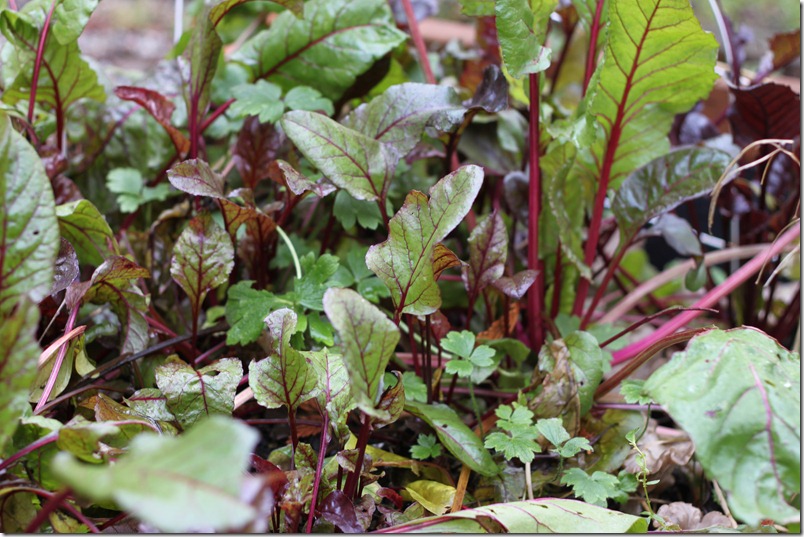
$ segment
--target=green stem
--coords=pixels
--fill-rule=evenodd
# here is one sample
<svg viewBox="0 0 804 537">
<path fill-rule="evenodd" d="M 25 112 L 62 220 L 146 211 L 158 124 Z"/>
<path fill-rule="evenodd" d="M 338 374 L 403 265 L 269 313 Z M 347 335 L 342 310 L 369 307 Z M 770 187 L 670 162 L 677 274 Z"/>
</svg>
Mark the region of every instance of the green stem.
<svg viewBox="0 0 804 537">
<path fill-rule="evenodd" d="M 300 264 L 299 258 L 295 249 L 290 239 L 281 227 L 276 226 L 276 230 L 279 235 L 285 243 L 289 250 L 294 264 L 297 279 L 302 279 L 302 270 Z"/>
</svg>

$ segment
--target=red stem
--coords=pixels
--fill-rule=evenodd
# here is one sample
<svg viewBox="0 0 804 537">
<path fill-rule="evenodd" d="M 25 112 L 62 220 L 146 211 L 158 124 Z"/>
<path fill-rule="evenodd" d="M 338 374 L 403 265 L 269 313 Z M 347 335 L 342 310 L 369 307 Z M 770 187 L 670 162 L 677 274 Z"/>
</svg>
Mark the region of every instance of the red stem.
<svg viewBox="0 0 804 537">
<path fill-rule="evenodd" d="M 362 413 L 362 424 L 356 444 L 358 451 L 354 472 L 349 473 L 346 480 L 343 491 L 347 498 L 353 498 L 357 490 L 358 483 L 362 469 L 366 448 L 372 428 L 371 419 L 368 415 Z"/>
<path fill-rule="evenodd" d="M 776 256 L 789 244 L 799 236 L 800 230 L 798 226 L 794 226 L 777 238 L 767 251 L 757 255 L 727 278 L 724 282 L 714 288 L 691 306 L 693 308 L 709 308 L 725 297 L 759 271 L 768 260 Z M 694 310 L 684 312 L 659 328 L 647 337 L 613 353 L 612 365 L 617 365 L 631 359 L 660 339 L 676 331 L 701 314 L 702 310 Z"/>
<path fill-rule="evenodd" d="M 33 118 L 38 84 L 43 56 L 47 38 L 49 34 L 49 27 L 57 0 L 53 0 L 47 15 L 41 32 L 39 37 L 39 41 L 36 54 L 29 98 L 29 103 L 27 119 L 30 124 L 33 124 Z M 61 144 L 60 139 L 57 143 Z"/>
<path fill-rule="evenodd" d="M 33 442 L 16 453 L 1 462 L 0 463 L 0 473 L 20 459 L 34 451 L 51 443 L 55 442 L 58 438 L 58 432 L 54 432 L 43 437 Z"/>
<path fill-rule="evenodd" d="M 601 23 L 602 8 L 605 0 L 597 0 L 597 4 L 595 14 L 590 32 L 590 42 L 586 60 L 586 65 L 584 77 L 583 91 L 584 95 L 586 94 L 589 82 L 596 67 L 597 44 Z"/>
<path fill-rule="evenodd" d="M 427 83 L 432 84 L 436 83 L 429 61 L 425 44 L 412 8 L 411 0 L 402 0 L 407 20 L 409 30 L 420 59 L 420 63 L 426 79 Z"/>
<path fill-rule="evenodd" d="M 633 238 L 629 238 L 629 240 L 622 244 L 618 249 L 614 257 L 608 264 L 606 273 L 595 294 L 581 322 L 580 327 L 582 330 L 588 325 L 595 310 L 604 293 L 622 260 Z"/>
<path fill-rule="evenodd" d="M 201 134 L 219 117 L 227 110 L 229 106 L 234 103 L 236 99 L 232 98 L 225 102 L 215 109 L 201 124 L 199 130 Z"/>
<path fill-rule="evenodd" d="M 34 410 L 34 414 L 39 413 L 47 401 L 55 385 L 59 371 L 62 365 L 71 342 L 66 340 L 60 348 L 49 377 L 39 400 Z M 70 312 L 64 331 L 65 334 L 73 330 L 77 317 L 79 309 L 79 304 L 76 304 Z"/>
<path fill-rule="evenodd" d="M 324 461 L 329 443 L 329 436 L 328 432 L 329 424 L 329 416 L 327 412 L 323 410 L 323 421 L 320 446 L 315 477 L 314 482 L 309 514 L 306 527 L 306 533 L 311 533 L 313 523 L 315 516 L 315 511 L 320 484 L 323 472 Z"/>
<path fill-rule="evenodd" d="M 527 298 L 528 310 L 528 331 L 532 349 L 536 349 L 541 346 L 543 339 L 542 317 L 543 303 L 544 276 L 539 256 L 539 218 L 541 210 L 541 192 L 539 118 L 539 73 L 529 75 L 530 98 L 529 115 L 529 205 L 528 228 L 528 268 L 539 271 L 536 280 L 529 290 Z"/>
</svg>

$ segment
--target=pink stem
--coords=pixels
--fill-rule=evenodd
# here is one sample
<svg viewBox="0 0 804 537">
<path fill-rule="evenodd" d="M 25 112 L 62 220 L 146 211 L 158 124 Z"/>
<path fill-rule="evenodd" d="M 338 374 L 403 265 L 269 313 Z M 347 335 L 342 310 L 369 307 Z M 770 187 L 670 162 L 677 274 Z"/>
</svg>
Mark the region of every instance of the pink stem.
<svg viewBox="0 0 804 537">
<path fill-rule="evenodd" d="M 590 40 L 584 77 L 583 92 L 585 95 L 591 78 L 596 65 L 597 44 L 600 28 L 602 8 L 605 0 L 597 0 L 597 4 L 593 23 L 590 32 Z"/>
<path fill-rule="evenodd" d="M 420 59 L 421 66 L 428 84 L 435 84 L 436 82 L 429 61 L 425 44 L 412 8 L 411 0 L 402 0 L 407 20 L 409 30 Z"/>
<path fill-rule="evenodd" d="M 323 414 L 322 435 L 313 487 L 309 515 L 306 526 L 306 533 L 311 533 L 315 515 L 315 511 L 320 484 L 323 472 L 324 461 L 329 441 L 329 436 L 328 432 L 329 424 L 329 415 L 325 410 Z"/>
<path fill-rule="evenodd" d="M 762 268 L 766 261 L 777 255 L 789 244 L 799 236 L 800 231 L 798 226 L 794 226 L 784 233 L 769 247 L 768 251 L 756 256 L 732 274 L 722 283 L 708 292 L 690 307 L 694 308 L 709 308 L 728 295 Z M 667 322 L 647 337 L 613 353 L 612 365 L 617 365 L 629 360 L 650 346 L 656 341 L 672 333 L 681 328 L 701 314 L 702 310 L 688 310 Z"/>
<path fill-rule="evenodd" d="M 34 413 L 39 413 L 41 409 L 46 403 L 53 389 L 70 344 L 70 341 L 65 341 L 61 347 L 55 361 L 49 377 L 42 394 L 34 410 Z M 79 309 L 79 304 L 76 304 L 71 311 L 66 324 L 64 332 L 67 333 L 73 330 L 77 317 Z"/>
<path fill-rule="evenodd" d="M 38 81 L 40 73 L 46 41 L 49 33 L 49 27 L 55 7 L 57 1 L 53 0 L 47 15 L 41 32 L 39 37 L 39 41 L 34 66 L 34 70 L 31 83 L 31 88 L 29 97 L 28 122 L 33 125 L 33 117 L 37 91 Z"/>
<path fill-rule="evenodd" d="M 531 344 L 531 348 L 536 349 L 541 346 L 543 339 L 542 320 L 544 277 L 539 255 L 539 218 L 541 210 L 541 193 L 539 119 L 539 74 L 529 74 L 530 101 L 529 114 L 529 205 L 528 228 L 528 268 L 538 272 L 536 281 L 528 291 L 527 297 L 528 311 L 528 333 Z"/>
</svg>

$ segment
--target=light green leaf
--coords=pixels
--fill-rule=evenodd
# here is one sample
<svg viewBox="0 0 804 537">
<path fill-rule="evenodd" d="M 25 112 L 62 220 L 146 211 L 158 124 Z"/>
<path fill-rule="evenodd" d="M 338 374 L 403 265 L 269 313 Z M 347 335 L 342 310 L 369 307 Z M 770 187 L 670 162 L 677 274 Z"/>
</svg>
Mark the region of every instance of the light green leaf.
<svg viewBox="0 0 804 537">
<path fill-rule="evenodd" d="M 240 488 L 247 470 L 251 454 L 258 441 L 258 433 L 243 424 L 231 419 L 215 416 L 203 421 L 180 437 L 169 437 L 144 434 L 138 436 L 132 441 L 128 453 L 120 457 L 114 465 L 100 466 L 83 464 L 67 453 L 59 453 L 54 460 L 53 467 L 62 480 L 79 494 L 95 502 L 114 501 L 123 509 L 163 532 L 225 531 L 239 528 L 250 522 L 256 514 L 255 508 L 239 499 Z"/>
<path fill-rule="evenodd" d="M 211 9 L 209 15 L 210 20 L 216 25 L 220 22 L 225 15 L 232 9 L 232 8 L 252 0 L 222 0 Z M 285 7 L 291 12 L 296 15 L 301 15 L 303 11 L 304 0 L 271 0 L 272 3 Z"/>
<path fill-rule="evenodd" d="M 554 446 L 560 446 L 570 439 L 570 435 L 563 426 L 563 421 L 559 418 L 551 418 L 547 419 L 541 419 L 537 421 L 536 426 L 537 430 Z"/>
<path fill-rule="evenodd" d="M 96 267 L 102 264 L 104 260 L 113 255 L 119 255 L 118 244 L 114 235 L 105 218 L 89 200 L 78 200 L 55 207 L 61 236 L 70 242 L 74 248 L 81 263 L 89 264 Z"/>
<path fill-rule="evenodd" d="M 357 223 L 363 228 L 373 230 L 377 229 L 383 222 L 382 216 L 376 203 L 356 199 L 345 190 L 339 190 L 336 195 L 333 207 L 333 212 L 336 218 L 346 230 L 350 229 Z"/>
<path fill-rule="evenodd" d="M 581 451 L 585 451 L 590 452 L 594 449 L 588 439 L 584 437 L 573 437 L 567 441 L 561 446 L 556 449 L 556 452 L 562 457 L 568 458 L 576 455 Z"/>
<path fill-rule="evenodd" d="M 696 456 L 710 477 L 716 479 L 724 491 L 731 510 L 736 518 L 750 525 L 755 525 L 765 518 L 784 525 L 800 518 L 800 512 L 796 498 L 800 493 L 801 430 L 800 397 L 800 359 L 759 330 L 751 328 L 740 328 L 726 331 L 714 330 L 693 338 L 685 351 L 674 355 L 671 361 L 656 371 L 645 383 L 644 391 L 665 407 L 676 423 L 689 433 L 695 445 Z"/>
<path fill-rule="evenodd" d="M 420 434 L 417 439 L 417 444 L 411 447 L 411 457 L 418 460 L 425 460 L 429 458 L 435 458 L 441 455 L 442 448 L 438 443 L 436 436 L 428 434 Z"/>
<path fill-rule="evenodd" d="M 230 108 L 235 117 L 258 116 L 261 123 L 275 123 L 281 116 L 285 109 L 281 96 L 282 92 L 281 88 L 264 80 L 258 80 L 253 84 L 245 84 L 237 86 L 232 89 L 232 96 L 236 99 Z"/>
<path fill-rule="evenodd" d="M 572 500 L 549 498 L 495 504 L 473 509 L 465 509 L 458 512 L 445 515 L 418 519 L 412 522 L 392 527 L 392 532 L 405 533 L 487 533 L 491 531 L 510 533 L 634 533 L 645 533 L 648 529 L 647 519 L 598 507 L 587 503 Z"/>
<path fill-rule="evenodd" d="M 439 403 L 429 404 L 407 401 L 404 409 L 422 420 L 434 429 L 442 445 L 455 457 L 474 471 L 484 476 L 492 476 L 498 474 L 498 469 L 489 453 L 484 447 L 482 442 L 449 406 Z"/>
<path fill-rule="evenodd" d="M 303 18 L 297 19 L 292 13 L 286 12 L 279 15 L 268 30 L 261 32 L 247 42 L 233 58 L 250 67 L 255 79 L 265 79 L 287 90 L 300 85 L 313 87 L 335 101 L 354 83 L 356 79 L 379 59 L 406 39 L 406 34 L 396 29 L 389 7 L 384 0 L 311 0 L 305 3 Z"/>
<path fill-rule="evenodd" d="M 171 193 L 169 186 L 165 184 L 160 184 L 154 187 L 145 186 L 145 181 L 140 171 L 134 168 L 117 168 L 110 171 L 107 178 L 107 188 L 112 192 L 118 194 L 116 199 L 122 213 L 134 213 L 140 205 L 153 201 L 164 201 Z"/>
<path fill-rule="evenodd" d="M 267 408 L 276 408 L 283 405 L 294 412 L 300 404 L 316 396 L 316 374 L 302 354 L 291 346 L 290 339 L 297 328 L 297 315 L 291 309 L 283 308 L 268 315 L 265 320 L 268 329 L 270 352 L 268 357 L 260 361 L 252 361 L 249 368 L 249 383 L 259 404 Z"/>
<path fill-rule="evenodd" d="M 557 0 L 496 0 L 495 5 L 496 24 L 502 56 L 509 73 L 515 78 L 520 78 L 527 74 L 538 73 L 548 68 L 550 64 L 551 50 L 543 46 L 545 42 L 550 16 L 557 4 Z"/>
<path fill-rule="evenodd" d="M 461 7 L 461 13 L 468 16 L 493 16 L 495 13 L 495 4 L 494 0 L 459 0 Z"/>
<path fill-rule="evenodd" d="M 430 512 L 436 515 L 440 515 L 444 513 L 452 503 L 456 492 L 456 488 L 436 481 L 426 480 L 417 480 L 406 485 L 405 490 L 415 502 L 416 500 Z"/>
<path fill-rule="evenodd" d="M 321 114 L 300 110 L 285 113 L 281 121 L 282 128 L 300 151 L 309 160 L 335 185 L 345 190 L 358 200 L 378 200 L 395 168 L 397 157 L 383 144 L 374 139 L 348 128 Z"/>
<path fill-rule="evenodd" d="M 290 110 L 295 110 L 322 111 L 330 116 L 334 114 L 334 106 L 331 100 L 326 98 L 317 90 L 313 88 L 305 86 L 297 86 L 287 92 L 283 99 L 286 107 Z"/>
<path fill-rule="evenodd" d="M 340 336 L 344 359 L 350 379 L 352 395 L 358 407 L 366 413 L 382 419 L 388 419 L 388 412 L 380 412 L 375 409 L 380 390 L 380 382 L 387 365 L 400 337 L 398 328 L 385 314 L 354 291 L 349 289 L 330 288 L 325 293 L 323 303 L 326 314 Z"/>
<path fill-rule="evenodd" d="M 369 249 L 366 258 L 367 266 L 389 287 L 398 314 L 426 315 L 435 312 L 441 304 L 441 296 L 433 274 L 433 253 L 436 245 L 443 240 L 461 221 L 469 210 L 483 182 L 483 171 L 479 166 L 470 165 L 462 167 L 443 178 L 430 189 L 430 198 L 415 190 L 409 193 L 403 206 L 390 221 L 390 232 L 388 240 Z"/>
<path fill-rule="evenodd" d="M 516 431 L 511 434 L 505 434 L 501 432 L 492 432 L 487 435 L 484 442 L 485 447 L 494 449 L 504 454 L 505 458 L 509 460 L 518 459 L 524 463 L 528 463 L 533 461 L 535 454 L 541 452 L 541 446 L 530 437 L 536 435 L 524 434 L 517 434 L 525 431 Z"/>
<path fill-rule="evenodd" d="M 607 498 L 612 498 L 618 495 L 620 483 L 616 476 L 605 472 L 596 471 L 590 476 L 583 470 L 579 468 L 570 468 L 565 471 L 561 478 L 561 484 L 572 486 L 573 493 L 576 497 L 581 498 L 590 503 L 601 507 L 605 507 Z"/>
<path fill-rule="evenodd" d="M 67 45 L 77 40 L 82 33 L 90 17 L 96 8 L 100 0 L 59 0 L 56 5 L 53 14 L 53 23 L 51 27 L 51 31 L 60 45 Z"/>
<path fill-rule="evenodd" d="M 475 334 L 467 330 L 461 331 L 451 331 L 440 342 L 443 350 L 455 354 L 460 357 L 465 358 L 469 358 L 474 350 L 475 338 Z"/>
<path fill-rule="evenodd" d="M 252 288 L 253 281 L 243 280 L 230 287 L 227 292 L 226 317 L 230 327 L 227 333 L 227 345 L 237 344 L 246 345 L 257 340 L 264 329 L 264 320 L 270 312 L 283 306 L 283 302 L 271 292 Z"/>
<path fill-rule="evenodd" d="M 407 371 L 402 374 L 402 380 L 405 391 L 406 400 L 412 401 L 425 402 L 427 401 L 427 387 L 422 379 L 413 372 Z"/>
<path fill-rule="evenodd" d="M 155 421 L 175 421 L 176 417 L 171 413 L 167 406 L 167 399 L 161 391 L 156 388 L 144 388 L 136 391 L 132 396 L 124 399 L 127 406 L 137 413 L 147 417 Z"/>
<path fill-rule="evenodd" d="M 321 408 L 325 409 L 329 416 L 330 422 L 334 428 L 341 424 L 345 424 L 348 413 L 354 406 L 349 383 L 349 375 L 343 357 L 329 349 L 324 348 L 320 351 L 313 351 L 303 353 L 314 369 L 318 388 L 316 397 Z"/>
<path fill-rule="evenodd" d="M 230 416 L 233 410 L 235 393 L 243 374 L 242 363 L 236 358 L 223 358 L 197 370 L 178 358 L 172 357 L 156 368 L 156 383 L 166 400 L 167 407 L 183 427 L 187 428 L 210 415 L 217 414 Z"/>
<path fill-rule="evenodd" d="M 293 293 L 297 302 L 307 308 L 318 311 L 323 311 L 322 299 L 328 286 L 328 280 L 335 275 L 340 265 L 338 257 L 326 253 L 318 258 L 311 252 L 301 257 L 300 261 L 303 277 L 294 281 Z"/>
</svg>

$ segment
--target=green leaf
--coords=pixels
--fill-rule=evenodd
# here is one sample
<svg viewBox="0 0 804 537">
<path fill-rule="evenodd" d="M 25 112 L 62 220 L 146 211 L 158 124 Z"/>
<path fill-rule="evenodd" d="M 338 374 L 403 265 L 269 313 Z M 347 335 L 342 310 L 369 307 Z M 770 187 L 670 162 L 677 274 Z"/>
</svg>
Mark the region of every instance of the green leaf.
<svg viewBox="0 0 804 537">
<path fill-rule="evenodd" d="M 358 76 L 367 70 L 379 59 L 406 39 L 406 35 L 396 29 L 388 4 L 382 0 L 312 0 L 305 3 L 303 18 L 297 19 L 292 13 L 286 12 L 279 15 L 268 30 L 261 32 L 247 42 L 232 58 L 251 67 L 254 79 L 265 79 L 287 90 L 300 85 L 313 87 L 329 98 L 336 100 L 353 84 Z"/>
<path fill-rule="evenodd" d="M 357 223 L 363 228 L 373 230 L 380 226 L 383 222 L 382 216 L 376 203 L 356 199 L 345 190 L 339 190 L 336 195 L 333 207 L 333 212 L 336 218 L 346 230 L 351 228 Z"/>
<path fill-rule="evenodd" d="M 639 404 L 643 405 L 651 403 L 652 399 L 649 395 L 645 393 L 644 388 L 645 381 L 640 379 L 624 379 L 620 386 L 620 393 L 627 404 Z"/>
<path fill-rule="evenodd" d="M 390 221 L 390 232 L 388 240 L 370 248 L 366 257 L 367 266 L 389 287 L 398 314 L 426 315 L 435 312 L 441 304 L 441 296 L 433 274 L 433 253 L 436 245 L 443 240 L 461 221 L 469 210 L 483 182 L 483 171 L 479 166 L 470 165 L 462 167 L 443 178 L 430 189 L 430 198 L 415 190 L 409 193 L 403 206 Z"/>
<path fill-rule="evenodd" d="M 396 165 L 397 157 L 385 145 L 374 139 L 348 128 L 321 114 L 307 111 L 292 111 L 283 115 L 281 122 L 283 130 L 305 157 L 313 163 L 332 183 L 348 192 L 356 199 L 373 201 L 379 199 Z"/>
<path fill-rule="evenodd" d="M 190 125 L 200 123 L 209 105 L 212 81 L 217 69 L 222 42 L 210 18 L 201 14 L 196 20 L 191 37 L 182 59 L 186 62 L 182 71 L 183 90 L 188 118 Z"/>
<path fill-rule="evenodd" d="M 441 345 L 442 349 L 457 355 L 459 357 L 468 359 L 471 356 L 474 349 L 475 341 L 475 334 L 467 330 L 461 331 L 450 331 L 441 341 Z"/>
<path fill-rule="evenodd" d="M 549 442 L 555 446 L 560 446 L 566 442 L 571 438 L 570 434 L 566 431 L 560 418 L 550 418 L 548 419 L 541 419 L 537 421 L 536 426 L 537 429 Z"/>
<path fill-rule="evenodd" d="M 468 16 L 475 16 L 479 17 L 484 16 L 493 16 L 495 13 L 495 4 L 494 0 L 459 0 L 461 7 L 461 13 Z"/>
<path fill-rule="evenodd" d="M 232 96 L 236 99 L 230 108 L 235 117 L 258 116 L 261 123 L 275 123 L 282 115 L 286 107 L 281 99 L 282 89 L 276 85 L 269 83 L 264 80 L 259 80 L 252 84 L 245 84 L 237 86 L 232 89 Z"/>
<path fill-rule="evenodd" d="M 417 439 L 417 444 L 411 447 L 410 451 L 412 458 L 419 460 L 425 460 L 429 458 L 435 458 L 441 455 L 442 449 L 438 442 L 436 436 L 428 434 L 420 434 Z"/>
<path fill-rule="evenodd" d="M 61 236 L 70 242 L 74 248 L 81 263 L 89 264 L 96 267 L 102 264 L 108 257 L 119 254 L 118 244 L 113 232 L 104 217 L 90 201 L 82 199 L 57 206 L 56 211 Z"/>
<path fill-rule="evenodd" d="M 264 320 L 270 312 L 279 308 L 285 303 L 269 291 L 252 289 L 253 281 L 244 280 L 230 287 L 227 292 L 226 317 L 230 327 L 227 333 L 227 345 L 246 345 L 257 340 L 264 329 Z"/>
<path fill-rule="evenodd" d="M 343 357 L 329 349 L 323 349 L 319 351 L 314 351 L 303 353 L 309 360 L 315 371 L 315 375 L 318 380 L 318 388 L 316 397 L 321 408 L 325 409 L 329 416 L 330 422 L 334 428 L 339 424 L 345 424 L 348 413 L 354 406 L 349 383 L 349 377 Z"/>
<path fill-rule="evenodd" d="M 216 26 L 222 19 L 232 8 L 252 0 L 222 0 L 211 9 L 209 13 L 209 18 Z M 303 12 L 304 0 L 271 0 L 272 3 L 285 7 L 292 13 L 300 16 Z"/>
<path fill-rule="evenodd" d="M 445 372 L 449 374 L 454 374 L 461 378 L 465 378 L 471 376 L 474 368 L 472 364 L 468 360 L 462 359 L 452 359 L 445 365 Z"/>
<path fill-rule="evenodd" d="M 230 416 L 233 410 L 235 393 L 243 374 L 242 363 L 236 358 L 223 358 L 197 370 L 178 358 L 169 358 L 161 365 L 156 368 L 156 383 L 166 399 L 167 407 L 184 428 L 188 428 L 207 416 L 217 414 Z"/>
<path fill-rule="evenodd" d="M 388 418 L 387 412 L 380 412 L 376 410 L 382 376 L 400 337 L 398 328 L 386 315 L 351 289 L 330 288 L 325 293 L 323 303 L 326 314 L 340 336 L 344 359 L 350 379 L 352 394 L 358 407 L 368 414 L 380 418 Z"/>
<path fill-rule="evenodd" d="M 127 406 L 137 413 L 156 421 L 175 421 L 176 417 L 171 413 L 167 406 L 167 398 L 163 395 L 161 391 L 155 388 L 144 388 L 136 391 L 131 397 L 123 399 Z"/>
<path fill-rule="evenodd" d="M 0 317 L 10 313 L 22 296 L 26 295 L 36 304 L 49 295 L 54 276 L 54 267 L 60 243 L 52 188 L 40 159 L 33 147 L 13 129 L 9 117 L 3 114 L 0 119 L 0 253 Z"/>
<path fill-rule="evenodd" d="M 77 40 L 82 33 L 90 17 L 96 8 L 100 0 L 61 0 L 56 4 L 53 14 L 53 19 L 51 29 L 52 33 L 60 45 L 67 45 Z"/>
<path fill-rule="evenodd" d="M 423 403 L 427 401 L 427 387 L 422 379 L 413 372 L 407 371 L 402 374 L 402 380 L 405 391 L 406 400 L 421 402 Z"/>
<path fill-rule="evenodd" d="M 647 533 L 649 520 L 617 511 L 605 509 L 579 501 L 553 498 L 543 498 L 529 501 L 520 501 L 488 505 L 480 508 L 466 509 L 451 514 L 418 519 L 412 522 L 392 527 L 388 531 L 403 533 L 423 532 L 430 533 L 531 533 L 535 532 L 568 533 Z"/>
<path fill-rule="evenodd" d="M 403 156 L 409 153 L 421 139 L 427 127 L 442 132 L 451 131 L 462 123 L 467 110 L 463 105 L 454 89 L 448 86 L 413 83 L 406 83 L 391 87 L 368 103 L 362 105 L 349 114 L 343 121 L 344 125 L 393 148 L 398 155 Z"/>
<path fill-rule="evenodd" d="M 30 410 L 28 399 L 30 386 L 35 377 L 37 360 L 41 350 L 36 340 L 36 335 L 39 318 L 39 308 L 25 296 L 15 299 L 16 304 L 11 304 L 0 312 L 0 455 L 5 459 L 7 445 L 15 431 L 20 417 L 25 410 Z"/>
<path fill-rule="evenodd" d="M 269 356 L 261 361 L 253 361 L 249 368 L 249 383 L 259 404 L 267 408 L 276 408 L 283 405 L 288 407 L 289 411 L 295 411 L 300 404 L 316 396 L 316 374 L 302 354 L 291 346 L 290 339 L 297 328 L 297 315 L 291 309 L 283 308 L 268 315 L 265 320 L 268 330 L 270 349 Z"/>
<path fill-rule="evenodd" d="M 602 380 L 604 372 L 608 369 L 611 356 L 601 350 L 596 338 L 592 334 L 582 331 L 574 331 L 561 340 L 556 340 L 549 348 L 550 355 L 549 360 L 555 360 L 557 352 L 569 352 L 569 359 L 573 375 L 574 382 L 577 386 L 581 415 L 586 415 L 593 403 L 595 390 Z"/>
<path fill-rule="evenodd" d="M 557 0 L 496 0 L 495 5 L 496 24 L 502 56 L 509 73 L 515 78 L 520 78 L 525 75 L 538 73 L 547 69 L 550 64 L 551 50 L 543 46 L 545 42 L 550 16 L 557 4 Z"/>
<path fill-rule="evenodd" d="M 676 423 L 689 433 L 695 445 L 696 456 L 708 475 L 717 480 L 724 491 L 730 508 L 735 517 L 750 525 L 755 525 L 765 518 L 784 525 L 800 517 L 798 502 L 793 500 L 800 492 L 800 390 L 800 360 L 797 354 L 788 352 L 773 339 L 754 328 L 739 328 L 726 331 L 714 330 L 693 338 L 685 351 L 674 355 L 670 362 L 658 369 L 645 383 L 644 390 L 665 407 Z"/>
<path fill-rule="evenodd" d="M 191 220 L 174 245 L 170 268 L 171 277 L 185 292 L 190 300 L 194 322 L 197 322 L 203 302 L 209 292 L 227 281 L 234 265 L 234 247 L 229 235 L 217 225 L 208 213 L 203 213 Z"/>
<path fill-rule="evenodd" d="M 588 87 L 595 88 L 588 111 L 602 129 L 592 147 L 591 156 L 584 154 L 584 165 L 604 186 L 610 184 L 614 187 L 631 171 L 668 152 L 669 146 L 667 135 L 676 114 L 687 111 L 699 100 L 707 97 L 717 77 L 714 71 L 718 45 L 713 36 L 703 31 L 687 0 L 617 0 L 609 6 L 609 25 L 607 42 L 603 57 Z"/>
<path fill-rule="evenodd" d="M 508 248 L 508 235 L 502 218 L 498 212 L 494 211 L 493 213 L 482 219 L 472 231 L 468 240 L 469 248 L 469 262 L 462 265 L 462 278 L 467 291 L 471 297 L 477 297 L 483 289 L 503 276 Z"/>
<path fill-rule="evenodd" d="M 485 439 L 484 445 L 488 448 L 492 448 L 504 454 L 505 458 L 509 460 L 518 459 L 524 463 L 528 463 L 533 461 L 535 454 L 541 452 L 541 447 L 526 433 L 522 435 L 523 431 L 518 431 L 509 435 L 499 432 L 493 432 L 488 434 Z"/>
<path fill-rule="evenodd" d="M 338 257 L 326 253 L 318 258 L 311 252 L 301 257 L 300 261 L 303 277 L 294 281 L 294 295 L 299 304 L 316 311 L 323 311 L 322 299 L 328 286 L 328 281 L 337 271 L 340 265 Z"/>
<path fill-rule="evenodd" d="M 689 200 L 702 196 L 710 192 L 729 163 L 731 157 L 723 151 L 705 147 L 680 148 L 654 160 L 631 174 L 622 184 L 612 202 L 612 210 L 616 218 L 621 233 L 626 237 L 633 237 L 649 220 L 666 212 Z"/>
<path fill-rule="evenodd" d="M 67 350 L 60 367 L 56 373 L 55 382 L 51 389 L 48 401 L 52 400 L 67 388 L 72 375 L 74 363 L 77 354 L 83 351 L 84 343 L 84 336 L 83 334 L 73 339 L 67 345 Z M 44 389 L 54 368 L 59 351 L 58 348 L 53 351 L 37 369 L 37 374 L 33 382 L 30 386 L 29 401 L 33 403 L 38 402 L 44 393 Z"/>
<path fill-rule="evenodd" d="M 330 116 L 334 114 L 334 106 L 331 100 L 323 97 L 319 91 L 313 88 L 305 86 L 297 86 L 287 92 L 283 99 L 286 107 L 290 110 L 322 111 Z"/>
<path fill-rule="evenodd" d="M 103 102 L 106 96 L 104 89 L 98 82 L 97 74 L 81 56 L 77 42 L 73 41 L 67 44 L 61 44 L 56 40 L 47 40 L 43 55 L 36 92 L 36 101 L 63 114 L 72 104 L 80 99 L 87 98 Z M 6 85 L 2 100 L 8 104 L 14 104 L 20 101 L 27 101 L 30 96 L 33 72 L 32 66 L 38 50 L 40 30 L 27 15 L 6 9 L 0 13 L 0 29 L 15 51 L 4 57 L 4 76 Z"/>
<path fill-rule="evenodd" d="M 455 487 L 443 484 L 437 481 L 425 480 L 417 480 L 406 485 L 405 490 L 415 502 L 416 500 L 430 512 L 436 515 L 444 514 L 448 508 L 452 504 L 456 491 Z"/>
<path fill-rule="evenodd" d="M 590 452 L 594 450 L 588 439 L 583 437 L 573 437 L 561 446 L 556 449 L 556 452 L 562 457 L 566 458 L 573 457 L 581 451 L 585 451 Z"/>
<path fill-rule="evenodd" d="M 53 467 L 62 480 L 79 494 L 95 502 L 114 501 L 123 509 L 163 532 L 225 531 L 241 527 L 250 522 L 256 514 L 255 509 L 239 498 L 240 488 L 249 464 L 251 453 L 258 442 L 258 434 L 247 426 L 232 419 L 215 416 L 203 421 L 180 437 L 169 437 L 144 434 L 138 436 L 132 441 L 128 453 L 120 457 L 114 465 L 100 466 L 83 464 L 67 453 L 59 453 L 54 460 Z"/>
<path fill-rule="evenodd" d="M 489 453 L 484 447 L 482 442 L 449 406 L 439 403 L 429 404 L 407 401 L 404 409 L 422 420 L 434 429 L 441 443 L 451 454 L 474 471 L 484 476 L 493 476 L 498 473 L 498 469 Z"/>
<path fill-rule="evenodd" d="M 109 191 L 118 194 L 116 199 L 122 213 L 134 213 L 140 205 L 153 201 L 164 201 L 171 193 L 169 186 L 165 184 L 161 184 L 154 187 L 145 186 L 145 181 L 140 171 L 134 168 L 117 168 L 110 171 L 107 178 L 107 187 Z"/>
<path fill-rule="evenodd" d="M 591 504 L 602 507 L 606 507 L 606 500 L 617 496 L 619 491 L 619 481 L 616 476 L 600 471 L 596 471 L 590 476 L 583 470 L 579 468 L 570 468 L 565 471 L 561 478 L 561 484 L 570 485 L 575 496 L 583 499 Z"/>
</svg>

